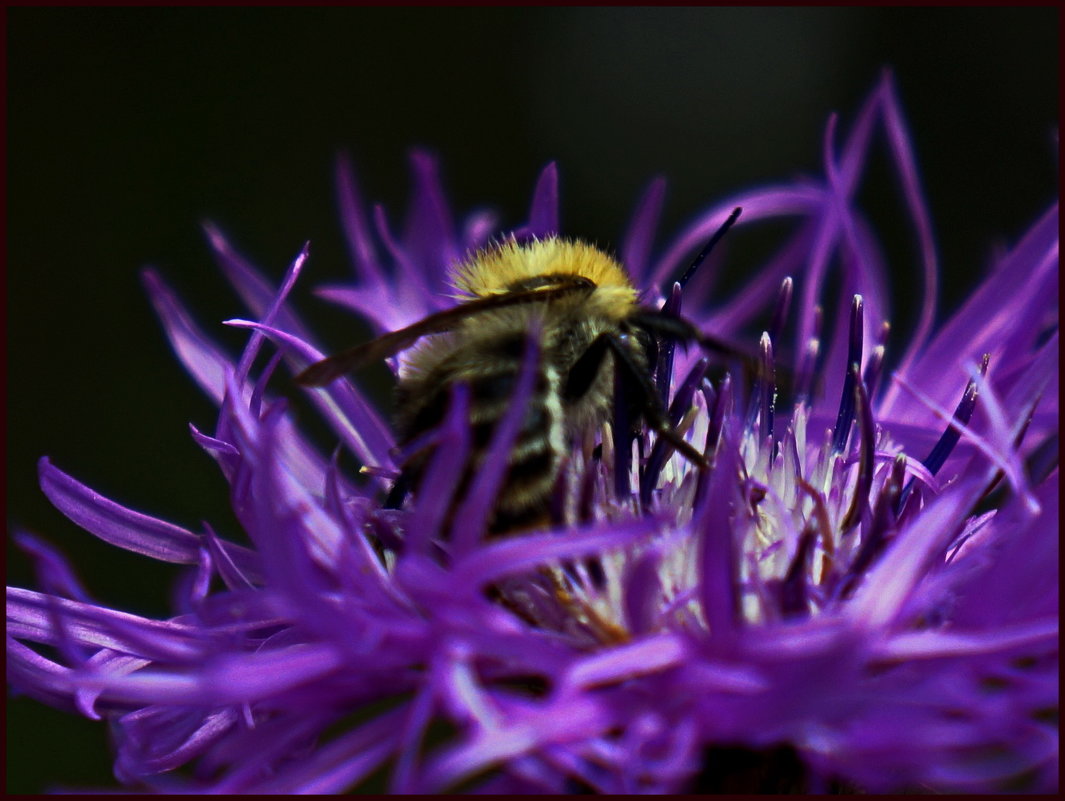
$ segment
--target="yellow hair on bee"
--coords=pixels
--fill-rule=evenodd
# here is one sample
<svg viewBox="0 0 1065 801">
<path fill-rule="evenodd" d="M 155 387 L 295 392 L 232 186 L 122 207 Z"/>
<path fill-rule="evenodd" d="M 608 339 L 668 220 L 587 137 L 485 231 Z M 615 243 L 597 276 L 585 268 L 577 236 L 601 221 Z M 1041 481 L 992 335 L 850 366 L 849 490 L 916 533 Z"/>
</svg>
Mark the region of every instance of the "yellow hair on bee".
<svg viewBox="0 0 1065 801">
<path fill-rule="evenodd" d="M 577 275 L 588 279 L 601 288 L 622 288 L 635 291 L 624 269 L 612 258 L 597 248 L 580 241 L 551 237 L 544 239 L 536 239 L 520 244 L 512 240 L 481 250 L 456 268 L 454 283 L 461 290 L 471 295 L 483 297 L 512 291 L 514 285 L 524 280 L 543 275 Z"/>
</svg>

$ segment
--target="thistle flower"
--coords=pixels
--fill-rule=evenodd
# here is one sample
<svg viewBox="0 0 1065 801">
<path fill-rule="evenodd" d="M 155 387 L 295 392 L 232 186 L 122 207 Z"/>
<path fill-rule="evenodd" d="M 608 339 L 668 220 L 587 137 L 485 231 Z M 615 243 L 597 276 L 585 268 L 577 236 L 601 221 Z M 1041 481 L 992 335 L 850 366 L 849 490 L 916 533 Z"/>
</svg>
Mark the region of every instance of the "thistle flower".
<svg viewBox="0 0 1065 801">
<path fill-rule="evenodd" d="M 675 424 L 713 463 L 700 471 L 642 433 L 630 447 L 620 420 L 572 453 L 558 500 L 564 521 L 554 529 L 502 539 L 478 538 L 491 499 L 473 483 L 446 564 L 435 557 L 452 491 L 446 460 L 467 434 L 461 390 L 434 436 L 437 447 L 418 494 L 404 511 L 379 508 L 393 468 L 394 435 L 352 378 L 308 394 L 339 440 L 365 466 L 361 476 L 342 470 L 300 433 L 278 388 L 281 363 L 294 372 L 323 355 L 309 330 L 285 303 L 308 258 L 304 248 L 275 288 L 211 227 L 207 233 L 220 265 L 251 311 L 252 319 L 226 321 L 250 332 L 240 358 L 230 359 L 195 325 L 158 274 L 145 272 L 148 291 L 181 362 L 220 408 L 215 429 L 190 431 L 225 476 L 247 544 L 158 520 L 100 496 L 43 458 L 41 488 L 62 513 L 106 542 L 186 568 L 175 617 L 154 621 L 93 603 L 60 555 L 28 533 L 17 535 L 38 564 L 42 591 L 8 588 L 8 677 L 15 690 L 111 724 L 120 782 L 147 791 L 344 792 L 376 779 L 393 791 L 635 792 L 827 790 L 842 785 L 872 792 L 1054 790 L 1057 772 L 1057 468 L 1050 458 L 1057 442 L 1057 206 L 1051 208 L 1004 254 L 961 308 L 935 327 L 937 267 L 931 225 L 893 86 L 885 77 L 864 105 L 841 147 L 828 124 L 822 178 L 739 193 L 701 215 L 653 261 L 651 244 L 664 189 L 656 182 L 643 198 L 619 253 L 646 298 L 679 306 L 680 291 L 666 282 L 737 204 L 742 226 L 777 217 L 798 220 L 789 238 L 731 299 L 710 298 L 711 264 L 683 292 L 684 312 L 705 330 L 735 341 L 751 322 L 765 327 L 753 380 L 736 372 L 711 380 L 701 353 L 665 350 L 657 378 Z M 404 235 L 395 235 L 381 208 L 367 214 L 346 161 L 337 170 L 342 217 L 357 272 L 353 284 L 320 290 L 386 332 L 449 305 L 448 266 L 500 233 L 486 214 L 453 224 L 431 158 L 414 155 L 415 196 Z M 916 328 L 907 343 L 888 336 L 888 269 L 854 198 L 876 129 L 884 131 L 915 236 L 924 284 Z M 505 236 L 545 236 L 559 231 L 556 170 L 550 165 L 539 178 L 527 223 Z M 830 285 L 845 302 L 823 307 Z"/>
</svg>

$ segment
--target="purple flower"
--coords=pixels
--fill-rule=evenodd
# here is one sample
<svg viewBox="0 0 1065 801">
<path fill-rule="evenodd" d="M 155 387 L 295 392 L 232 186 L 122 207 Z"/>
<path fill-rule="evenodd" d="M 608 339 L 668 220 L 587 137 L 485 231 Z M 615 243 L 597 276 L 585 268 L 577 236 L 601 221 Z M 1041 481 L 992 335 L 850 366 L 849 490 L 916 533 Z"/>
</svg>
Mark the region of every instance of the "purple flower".
<svg viewBox="0 0 1065 801">
<path fill-rule="evenodd" d="M 136 789 L 193 792 L 345 792 L 376 776 L 395 792 L 635 792 L 832 790 L 965 792 L 1057 789 L 1057 552 L 1057 205 L 1048 210 L 1013 247 L 998 256 L 969 300 L 936 325 L 937 269 L 932 229 L 892 82 L 883 79 L 839 143 L 831 120 L 825 136 L 823 177 L 740 193 L 702 214 L 656 257 L 652 243 L 664 186 L 655 182 L 640 203 L 618 253 L 648 303 L 681 302 L 670 280 L 736 205 L 744 208 L 738 227 L 783 217 L 796 223 L 773 256 L 729 299 L 706 293 L 719 264 L 709 262 L 685 290 L 683 311 L 704 330 L 734 342 L 752 325 L 766 328 L 757 345 L 762 370 L 707 379 L 711 365 L 696 348 L 672 353 L 671 418 L 713 464 L 702 471 L 642 434 L 632 449 L 607 426 L 596 455 L 591 442 L 575 444 L 558 498 L 567 522 L 554 529 L 496 540 L 478 537 L 506 442 L 497 442 L 458 508 L 464 535 L 445 536 L 455 479 L 446 460 L 468 447 L 462 390 L 432 437 L 437 446 L 418 493 L 403 511 L 380 508 L 395 469 L 393 433 L 351 377 L 306 395 L 364 471 L 344 471 L 300 432 L 283 397 L 293 373 L 324 355 L 286 301 L 307 260 L 304 248 L 276 288 L 209 227 L 208 236 L 222 268 L 251 311 L 245 350 L 234 361 L 196 327 L 158 274 L 146 272 L 147 289 L 181 361 L 221 410 L 213 432 L 190 427 L 194 441 L 216 459 L 248 544 L 220 537 L 208 524 L 194 532 L 118 505 L 41 459 L 40 486 L 57 508 L 89 532 L 117 546 L 183 566 L 179 608 L 169 620 L 149 620 L 93 603 L 61 556 L 30 534 L 17 535 L 37 563 L 42 591 L 8 588 L 8 677 L 15 690 L 111 724 L 118 780 Z M 430 158 L 414 155 L 415 197 L 402 235 L 378 208 L 368 215 L 346 161 L 338 167 L 340 206 L 357 276 L 352 284 L 319 291 L 387 332 L 452 304 L 449 267 L 494 236 L 543 237 L 559 231 L 556 168 L 542 172 L 526 224 L 503 234 L 485 214 L 454 223 Z M 906 342 L 887 331 L 889 267 L 854 200 L 876 131 L 883 131 L 914 233 L 923 285 L 916 329 Z"/>
</svg>

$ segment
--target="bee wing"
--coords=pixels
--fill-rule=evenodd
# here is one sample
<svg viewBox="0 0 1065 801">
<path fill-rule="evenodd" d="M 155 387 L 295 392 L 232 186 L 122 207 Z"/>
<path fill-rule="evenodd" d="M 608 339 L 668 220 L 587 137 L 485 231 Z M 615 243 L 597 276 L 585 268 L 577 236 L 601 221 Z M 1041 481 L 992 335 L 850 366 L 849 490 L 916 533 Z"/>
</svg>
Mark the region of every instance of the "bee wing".
<svg viewBox="0 0 1065 801">
<path fill-rule="evenodd" d="M 371 363 L 385 358 L 413 344 L 421 334 L 410 331 L 431 318 L 427 318 L 413 326 L 386 334 L 376 339 L 353 347 L 312 364 L 297 375 L 295 381 L 299 384 L 311 387 L 319 387 L 327 385 L 340 376 Z"/>
<path fill-rule="evenodd" d="M 296 376 L 295 381 L 301 385 L 315 387 L 324 386 L 343 374 L 391 356 L 415 343 L 421 336 L 449 331 L 467 317 L 481 312 L 524 303 L 549 301 L 579 291 L 589 292 L 596 286 L 583 276 L 566 276 L 550 286 L 527 291 L 513 292 L 474 299 L 452 308 L 435 313 L 409 326 L 348 349 L 312 364 Z"/>
</svg>

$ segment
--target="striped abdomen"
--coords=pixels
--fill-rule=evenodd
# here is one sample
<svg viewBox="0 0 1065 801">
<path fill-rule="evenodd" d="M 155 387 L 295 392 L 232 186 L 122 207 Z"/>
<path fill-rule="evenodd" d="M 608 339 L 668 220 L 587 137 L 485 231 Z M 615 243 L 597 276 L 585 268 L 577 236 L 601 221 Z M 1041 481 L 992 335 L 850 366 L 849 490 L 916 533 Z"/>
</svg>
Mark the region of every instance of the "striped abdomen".
<svg viewBox="0 0 1065 801">
<path fill-rule="evenodd" d="M 508 464 L 495 501 L 490 531 L 497 533 L 547 522 L 549 496 L 558 476 L 565 445 L 564 424 L 559 399 L 559 380 L 556 369 L 545 359 L 538 365 L 533 390 L 527 399 L 516 399 L 514 394 L 521 363 L 521 342 L 500 341 L 471 352 L 466 348 L 453 359 L 445 360 L 434 370 L 401 383 L 398 389 L 399 423 L 403 440 L 409 441 L 439 425 L 446 414 L 453 383 L 462 382 L 469 387 L 470 448 L 452 510 L 465 494 L 476 471 L 480 468 L 498 425 L 512 404 L 524 401 L 525 406 L 521 423 L 508 457 Z M 416 487 L 428 455 L 413 458 L 403 469 Z"/>
</svg>

